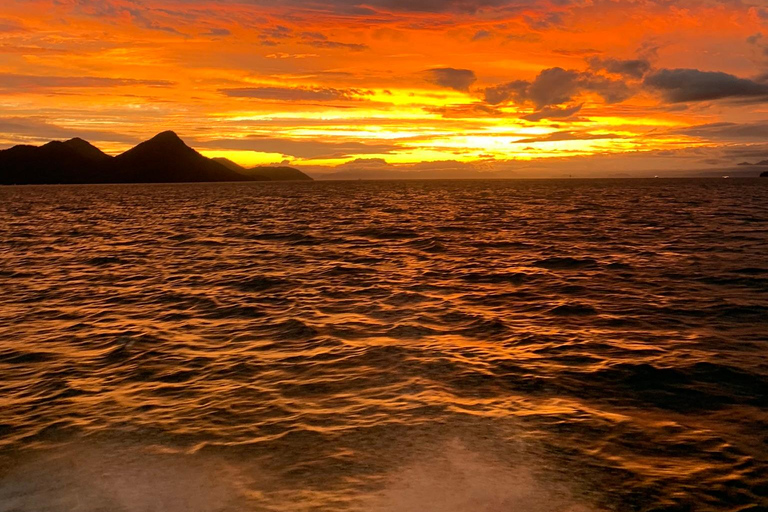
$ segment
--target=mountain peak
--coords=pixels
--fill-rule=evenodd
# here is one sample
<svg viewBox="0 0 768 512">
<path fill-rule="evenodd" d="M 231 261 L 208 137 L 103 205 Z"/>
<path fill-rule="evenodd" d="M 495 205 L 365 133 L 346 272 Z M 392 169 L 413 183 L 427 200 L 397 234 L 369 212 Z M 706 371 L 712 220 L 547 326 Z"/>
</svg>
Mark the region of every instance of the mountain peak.
<svg viewBox="0 0 768 512">
<path fill-rule="evenodd" d="M 256 179 L 238 173 L 202 155 L 188 145 L 173 131 L 165 131 L 114 158 L 114 164 L 117 180 L 127 182 L 197 182 L 230 181 L 248 181 Z"/>
<path fill-rule="evenodd" d="M 147 158 L 162 161 L 171 161 L 183 157 L 190 157 L 198 154 L 195 150 L 190 147 L 173 131 L 164 131 L 141 143 L 116 158 L 129 161 L 134 158 Z"/>
<path fill-rule="evenodd" d="M 180 137 L 173 131 L 167 130 L 156 135 L 146 142 L 153 142 L 151 141 L 166 143 L 180 143 L 186 145 Z"/>
<path fill-rule="evenodd" d="M 94 160 L 100 160 L 111 158 L 104 153 L 99 149 L 87 141 L 78 137 L 76 137 L 63 142 L 62 144 L 82 156 Z"/>
</svg>

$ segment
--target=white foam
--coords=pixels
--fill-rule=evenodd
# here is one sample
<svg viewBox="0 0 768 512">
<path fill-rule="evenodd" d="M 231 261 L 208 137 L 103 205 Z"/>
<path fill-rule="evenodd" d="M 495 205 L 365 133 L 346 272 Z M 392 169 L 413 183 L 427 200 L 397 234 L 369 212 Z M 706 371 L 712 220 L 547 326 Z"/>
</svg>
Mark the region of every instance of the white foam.
<svg viewBox="0 0 768 512">
<path fill-rule="evenodd" d="M 490 457 L 472 452 L 459 442 L 455 441 L 445 447 L 442 453 L 416 463 L 394 475 L 391 484 L 373 500 L 369 508 L 375 512 L 588 512 L 593 509 L 573 501 L 569 491 L 554 483 L 545 483 L 535 478 L 533 469 L 522 464 L 511 468 Z"/>
</svg>

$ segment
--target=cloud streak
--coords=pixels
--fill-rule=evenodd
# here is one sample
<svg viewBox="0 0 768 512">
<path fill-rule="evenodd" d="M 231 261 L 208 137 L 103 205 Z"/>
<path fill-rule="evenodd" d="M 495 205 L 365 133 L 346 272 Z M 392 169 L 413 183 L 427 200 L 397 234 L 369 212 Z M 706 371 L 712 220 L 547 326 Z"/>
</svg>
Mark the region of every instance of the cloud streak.
<svg viewBox="0 0 768 512">
<path fill-rule="evenodd" d="M 7 92 L 11 91 L 20 92 L 45 89 L 80 88 L 104 88 L 137 86 L 160 87 L 171 87 L 175 83 L 167 80 L 151 80 L 87 76 L 55 76 L 25 75 L 6 73 L 0 73 L 0 90 Z"/>
<path fill-rule="evenodd" d="M 220 92 L 229 97 L 238 98 L 248 98 L 275 101 L 358 101 L 373 94 L 371 91 L 359 89 L 339 89 L 327 87 L 297 87 L 293 88 L 283 87 L 245 87 L 243 88 L 234 88 L 222 89 Z"/>
<path fill-rule="evenodd" d="M 398 146 L 391 144 L 370 144 L 352 141 L 340 142 L 326 142 L 315 140 L 286 139 L 269 137 L 250 137 L 248 138 L 227 140 L 223 139 L 199 142 L 198 145 L 207 149 L 226 150 L 251 151 L 266 153 L 275 153 L 296 158 L 309 159 L 322 159 L 345 158 L 353 155 L 372 154 L 388 154 L 396 150 Z"/>
</svg>

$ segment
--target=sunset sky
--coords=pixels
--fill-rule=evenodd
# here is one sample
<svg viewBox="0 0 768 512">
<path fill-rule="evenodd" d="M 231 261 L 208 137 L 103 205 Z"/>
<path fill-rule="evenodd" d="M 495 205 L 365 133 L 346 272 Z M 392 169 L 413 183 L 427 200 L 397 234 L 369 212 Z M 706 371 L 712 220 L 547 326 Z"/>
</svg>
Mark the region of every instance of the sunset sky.
<svg viewBox="0 0 768 512">
<path fill-rule="evenodd" d="M 628 169 L 715 168 L 768 159 L 768 2 L 731 0 L 670 1 L 620 0 L 329 0 L 1 0 L 0 19 L 0 147 L 81 136 L 109 153 L 118 153 L 163 130 L 171 129 L 206 156 L 225 156 L 245 165 L 287 163 L 312 170 L 391 167 L 408 170 L 440 165 L 494 170 L 621 167 Z"/>
</svg>

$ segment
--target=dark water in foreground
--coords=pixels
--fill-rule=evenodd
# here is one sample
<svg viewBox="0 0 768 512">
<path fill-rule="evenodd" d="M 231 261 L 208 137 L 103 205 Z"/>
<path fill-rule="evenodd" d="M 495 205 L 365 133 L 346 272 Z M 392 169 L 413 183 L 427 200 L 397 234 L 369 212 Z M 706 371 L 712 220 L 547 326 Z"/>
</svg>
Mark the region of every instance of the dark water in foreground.
<svg viewBox="0 0 768 512">
<path fill-rule="evenodd" d="M 129 512 L 288 511 L 482 512 L 768 510 L 768 180 L 720 180 L 283 183 L 130 186 L 0 187 L 0 512 L 123 511 Z"/>
</svg>

